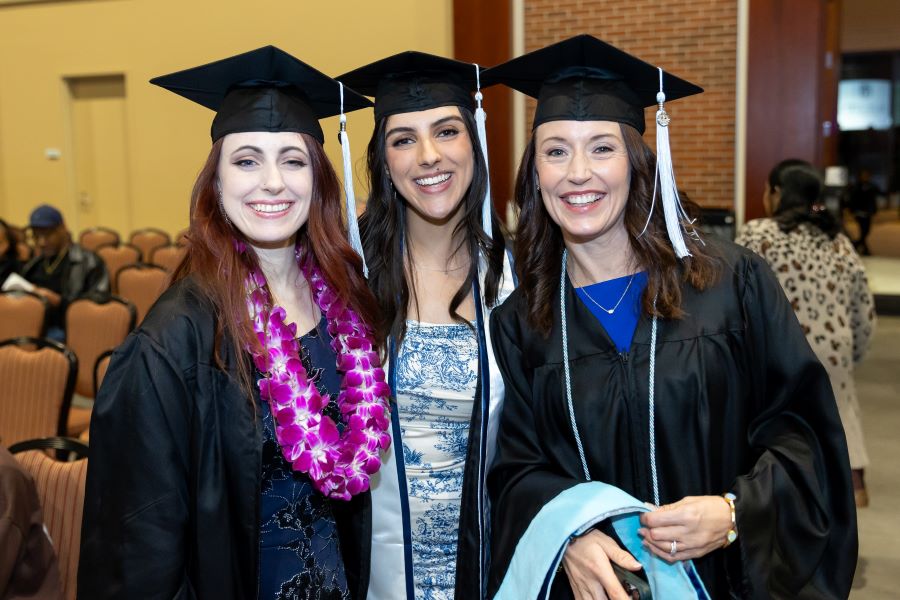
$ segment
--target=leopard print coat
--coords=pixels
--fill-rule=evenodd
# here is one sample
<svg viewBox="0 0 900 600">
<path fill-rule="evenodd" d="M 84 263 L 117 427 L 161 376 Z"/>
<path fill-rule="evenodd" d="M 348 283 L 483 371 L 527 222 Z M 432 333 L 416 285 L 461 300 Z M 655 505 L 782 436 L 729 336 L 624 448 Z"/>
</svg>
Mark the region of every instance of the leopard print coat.
<svg viewBox="0 0 900 600">
<path fill-rule="evenodd" d="M 874 304 L 868 285 L 864 267 L 850 240 L 842 233 L 832 239 L 812 225 L 804 224 L 785 234 L 772 218 L 749 221 L 740 229 L 736 242 L 756 252 L 771 266 L 791 303 L 810 345 L 828 372 L 847 437 L 851 468 L 863 469 L 868 463 L 853 375 L 854 364 L 860 361 L 868 349 L 875 322 Z"/>
</svg>

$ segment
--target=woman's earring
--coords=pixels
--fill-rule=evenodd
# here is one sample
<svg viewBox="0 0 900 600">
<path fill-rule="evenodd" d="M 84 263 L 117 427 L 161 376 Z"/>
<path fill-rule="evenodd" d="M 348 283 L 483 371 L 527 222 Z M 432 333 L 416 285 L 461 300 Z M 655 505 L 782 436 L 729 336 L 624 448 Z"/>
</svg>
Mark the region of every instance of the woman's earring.
<svg viewBox="0 0 900 600">
<path fill-rule="evenodd" d="M 217 189 L 217 197 L 219 209 L 222 216 L 226 224 L 230 227 L 232 224 L 224 208 L 224 204 L 223 202 L 221 189 Z"/>
</svg>

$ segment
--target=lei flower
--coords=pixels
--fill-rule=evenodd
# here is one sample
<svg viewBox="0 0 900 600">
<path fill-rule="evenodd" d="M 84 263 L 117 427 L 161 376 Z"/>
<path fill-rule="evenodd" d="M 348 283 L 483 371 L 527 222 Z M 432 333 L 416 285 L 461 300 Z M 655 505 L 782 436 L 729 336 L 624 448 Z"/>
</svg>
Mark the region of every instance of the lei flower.
<svg viewBox="0 0 900 600">
<path fill-rule="evenodd" d="M 391 442 L 388 430 L 390 424 L 389 389 L 368 327 L 352 309 L 342 306 L 322 275 L 312 256 L 304 258 L 298 250 L 297 258 L 301 271 L 309 283 L 316 303 L 327 319 L 327 330 L 333 339 L 331 345 L 336 354 L 337 369 L 344 374 L 337 400 L 342 422 L 341 428 L 322 410 L 330 403 L 309 380 L 300 358 L 300 342 L 297 338 L 296 323 L 285 324 L 286 313 L 282 307 L 272 305 L 262 271 L 252 270 L 247 282 L 247 303 L 253 326 L 262 347 L 262 352 L 252 352 L 255 366 L 265 375 L 258 383 L 261 396 L 269 402 L 275 423 L 275 433 L 283 455 L 295 470 L 308 474 L 315 488 L 325 496 L 345 500 L 368 489 L 369 479 L 381 466 L 380 451 L 388 448 Z M 244 244 L 236 243 L 240 252 Z"/>
</svg>

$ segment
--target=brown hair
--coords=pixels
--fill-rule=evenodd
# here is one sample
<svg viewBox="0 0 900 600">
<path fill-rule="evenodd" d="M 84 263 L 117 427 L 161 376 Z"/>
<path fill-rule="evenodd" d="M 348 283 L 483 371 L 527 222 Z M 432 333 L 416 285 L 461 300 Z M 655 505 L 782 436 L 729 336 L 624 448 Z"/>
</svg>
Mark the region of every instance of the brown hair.
<svg viewBox="0 0 900 600">
<path fill-rule="evenodd" d="M 251 365 L 244 348 L 261 349 L 248 313 L 244 283 L 251 269 L 259 269 L 259 261 L 252 247 L 240 231 L 227 222 L 219 206 L 215 185 L 221 152 L 222 139 L 213 144 L 205 164 L 199 174 L 192 191 L 186 256 L 173 274 L 172 284 L 190 275 L 214 307 L 216 325 L 214 362 L 220 368 L 226 368 L 220 348 L 224 336 L 230 340 L 237 362 L 239 380 L 246 393 L 251 394 Z M 314 256 L 325 279 L 338 298 L 357 313 L 364 323 L 376 323 L 377 305 L 362 275 L 362 260 L 349 244 L 342 218 L 339 182 L 321 144 L 311 136 L 301 133 L 309 152 L 309 162 L 313 177 L 313 193 L 307 222 L 297 233 L 297 247 Z M 247 251 L 241 255 L 234 246 L 235 239 L 245 242 Z"/>
<path fill-rule="evenodd" d="M 699 290 L 707 288 L 718 279 L 719 263 L 708 253 L 702 244 L 689 236 L 684 237 L 691 256 L 679 261 L 667 236 L 662 206 L 655 206 L 646 231 L 641 235 L 652 205 L 656 158 L 637 130 L 629 125 L 620 124 L 624 144 L 628 154 L 631 179 L 624 220 L 631 246 L 640 267 L 647 271 L 648 283 L 642 297 L 642 313 L 677 320 L 684 315 L 681 305 L 681 286 L 684 281 Z M 527 306 L 529 324 L 548 336 L 553 322 L 554 295 L 558 293 L 561 257 L 564 246 L 561 229 L 548 215 L 538 189 L 535 165 L 535 140 L 533 134 L 521 160 L 515 188 L 515 201 L 520 211 L 519 224 L 514 250 L 515 264 Z M 685 209 L 692 217 L 698 206 L 682 198 Z"/>
</svg>

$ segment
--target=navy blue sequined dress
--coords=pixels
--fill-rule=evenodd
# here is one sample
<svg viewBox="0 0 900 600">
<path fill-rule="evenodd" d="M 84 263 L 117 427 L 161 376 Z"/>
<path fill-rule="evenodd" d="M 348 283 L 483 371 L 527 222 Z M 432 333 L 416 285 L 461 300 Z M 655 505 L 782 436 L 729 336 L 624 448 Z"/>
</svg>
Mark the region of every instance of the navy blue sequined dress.
<svg viewBox="0 0 900 600">
<path fill-rule="evenodd" d="M 274 424 L 268 402 L 261 402 L 261 416 L 264 423 L 261 490 L 259 600 L 350 600 L 331 499 L 327 499 L 314 489 L 308 476 L 294 471 L 284 458 L 274 433 Z M 321 395 L 331 395 L 332 401 L 326 411 L 334 420 L 338 416 L 335 402 L 342 378 L 337 372 L 335 355 L 330 346 L 331 339 L 325 328 L 327 322 L 323 319 L 318 326 L 301 338 L 301 361 Z"/>
</svg>

